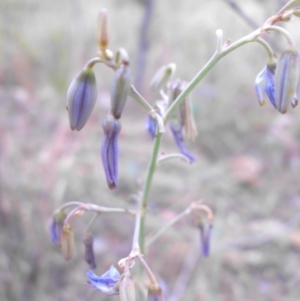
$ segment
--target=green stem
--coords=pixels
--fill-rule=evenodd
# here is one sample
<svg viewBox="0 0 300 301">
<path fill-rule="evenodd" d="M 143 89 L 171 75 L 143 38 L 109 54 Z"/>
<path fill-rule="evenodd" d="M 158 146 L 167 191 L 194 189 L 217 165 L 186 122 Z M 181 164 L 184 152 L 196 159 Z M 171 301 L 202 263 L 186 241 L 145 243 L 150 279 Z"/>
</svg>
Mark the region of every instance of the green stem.
<svg viewBox="0 0 300 301">
<path fill-rule="evenodd" d="M 145 220 L 147 207 L 147 203 L 149 195 L 151 185 L 154 173 L 156 166 L 157 159 L 162 136 L 162 133 L 157 132 L 154 142 L 151 159 L 148 168 L 146 179 L 140 204 L 139 213 L 136 217 L 136 228 L 135 230 L 136 234 L 139 238 L 139 246 L 142 254 L 145 254 Z"/>
<path fill-rule="evenodd" d="M 224 48 L 220 51 L 219 49 L 215 52 L 211 58 L 205 65 L 196 75 L 192 80 L 187 86 L 185 90 L 177 97 L 167 111 L 164 117 L 165 124 L 169 118 L 180 105 L 184 100 L 190 93 L 198 84 L 211 69 L 216 65 L 219 60 L 234 50 L 246 44 L 247 43 L 251 42 L 261 34 L 261 30 L 259 29 L 255 31 L 244 37 L 232 44 Z"/>
<path fill-rule="evenodd" d="M 283 13 L 287 10 L 294 6 L 294 5 L 299 4 L 300 4 L 300 0 L 292 0 L 290 1 L 285 5 L 281 8 L 277 14 L 278 15 L 279 15 Z"/>
<path fill-rule="evenodd" d="M 260 38 L 258 38 L 253 42 L 257 42 L 262 45 L 265 49 L 267 53 L 269 58 L 268 65 L 274 64 L 275 62 L 275 60 L 272 48 L 271 47 L 266 41 Z"/>
</svg>

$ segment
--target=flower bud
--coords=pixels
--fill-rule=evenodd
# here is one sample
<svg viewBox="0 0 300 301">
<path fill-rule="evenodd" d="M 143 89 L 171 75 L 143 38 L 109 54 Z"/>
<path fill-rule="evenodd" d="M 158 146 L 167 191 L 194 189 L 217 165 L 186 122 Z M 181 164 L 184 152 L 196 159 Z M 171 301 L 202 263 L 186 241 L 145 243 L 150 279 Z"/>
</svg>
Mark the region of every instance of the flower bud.
<svg viewBox="0 0 300 301">
<path fill-rule="evenodd" d="M 150 287 L 148 290 L 147 299 L 147 301 L 163 301 L 165 300 L 164 295 L 161 289 L 162 288 L 155 289 Z"/>
<path fill-rule="evenodd" d="M 284 51 L 279 59 L 275 74 L 275 103 L 277 110 L 283 114 L 287 112 L 288 105 L 293 103 L 293 99 L 295 96 L 299 78 L 299 55 L 297 51 L 292 49 L 287 49 L 289 50 Z"/>
<path fill-rule="evenodd" d="M 67 93 L 67 107 L 71 129 L 79 131 L 83 128 L 90 116 L 95 105 L 96 100 L 97 96 L 96 81 L 95 75 L 92 68 L 87 67 L 82 70 L 73 80 L 71 83 Z"/>
<path fill-rule="evenodd" d="M 95 255 L 94 253 L 93 242 L 94 240 L 92 235 L 90 234 L 92 233 L 86 233 L 86 234 L 83 240 L 85 247 L 85 260 L 89 265 L 91 269 L 95 269 L 96 267 Z"/>
<path fill-rule="evenodd" d="M 60 211 L 58 214 L 53 217 L 50 227 L 50 230 L 51 240 L 53 244 L 60 244 L 61 233 L 63 228 L 64 222 L 65 216 L 66 218 L 66 214 L 64 211 Z"/>
<path fill-rule="evenodd" d="M 61 235 L 61 243 L 62 253 L 63 257 L 67 260 L 69 260 L 73 257 L 74 251 L 74 235 L 69 225 L 67 225 L 63 227 Z"/>
<path fill-rule="evenodd" d="M 212 224 L 211 220 L 207 220 L 203 221 L 202 220 L 198 222 L 198 227 L 200 230 L 200 234 L 201 248 L 201 252 L 203 256 L 208 257 L 210 253 L 210 239 L 212 228 L 213 227 Z"/>
<path fill-rule="evenodd" d="M 102 125 L 104 132 L 104 136 L 101 149 L 101 154 L 102 162 L 104 169 L 108 186 L 111 190 L 117 187 L 118 169 L 118 136 L 120 132 L 121 128 L 119 121 L 115 119 L 112 115 L 108 115 L 103 121 Z"/>
<path fill-rule="evenodd" d="M 128 95 L 131 83 L 129 66 L 127 64 L 123 64 L 125 65 L 122 65 L 116 70 L 113 82 L 113 84 L 111 92 L 111 113 L 116 119 L 120 118 Z"/>
<path fill-rule="evenodd" d="M 108 45 L 109 41 L 109 37 L 107 27 L 107 10 L 104 8 L 100 10 L 99 17 L 99 32 L 97 36 L 99 47 L 102 51 L 105 51 Z"/>
<path fill-rule="evenodd" d="M 171 63 L 167 65 L 161 67 L 154 76 L 151 83 L 151 87 L 153 90 L 157 90 L 161 88 L 171 79 L 174 74 L 176 70 L 176 65 L 173 63 Z"/>
<path fill-rule="evenodd" d="M 136 298 L 135 293 L 135 288 L 133 280 L 130 274 L 124 274 L 122 277 L 120 284 L 119 291 L 120 289 L 120 300 L 123 301 L 135 301 Z"/>
</svg>

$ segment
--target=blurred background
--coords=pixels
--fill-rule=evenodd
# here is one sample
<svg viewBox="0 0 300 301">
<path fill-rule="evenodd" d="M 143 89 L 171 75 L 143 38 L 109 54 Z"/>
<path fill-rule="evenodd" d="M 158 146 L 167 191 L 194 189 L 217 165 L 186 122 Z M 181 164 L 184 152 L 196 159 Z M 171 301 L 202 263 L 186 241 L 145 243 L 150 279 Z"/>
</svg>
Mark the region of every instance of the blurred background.
<svg viewBox="0 0 300 301">
<path fill-rule="evenodd" d="M 188 0 L 97 0 L 49 1 L 27 0 L 1 0 L 0 5 L 0 168 L 0 300 L 117 300 L 118 297 L 107 297 L 88 288 L 85 283 L 88 267 L 83 258 L 84 248 L 82 241 L 85 227 L 92 215 L 88 214 L 72 221 L 76 242 L 75 257 L 66 263 L 61 255 L 59 247 L 50 243 L 49 227 L 54 209 L 68 201 L 94 202 L 99 205 L 132 208 L 136 205 L 132 196 L 141 189 L 151 150 L 151 140 L 145 130 L 146 113 L 130 97 L 123 114 L 120 141 L 119 185 L 115 191 L 109 191 L 106 185 L 100 157 L 102 133 L 101 122 L 109 108 L 110 89 L 113 73 L 102 65 L 95 66 L 98 84 L 98 100 L 90 120 L 81 132 L 71 132 L 65 108 L 67 86 L 87 60 L 95 56 L 97 48 L 95 38 L 97 14 L 105 6 L 109 14 L 110 49 L 115 51 L 120 47 L 126 48 L 130 56 L 133 79 L 139 91 L 152 103 L 159 97 L 149 89 L 149 81 L 160 66 L 172 62 L 177 64 L 176 76 L 189 81 L 214 53 L 216 29 L 223 28 L 224 38 L 233 41 L 245 35 L 261 24 L 287 1 L 271 0 L 218 0 L 210 1 Z M 206 77 L 193 93 L 192 97 L 199 135 L 194 143 L 188 143 L 189 150 L 198 157 L 197 162 L 190 165 L 176 160 L 166 162 L 157 169 L 150 196 L 147 229 L 149 234 L 153 233 L 183 210 L 192 202 L 200 199 L 214 210 L 215 219 L 210 258 L 203 258 L 200 253 L 200 234 L 189 219 L 182 221 L 149 249 L 146 259 L 163 285 L 167 300 L 262 301 L 299 300 L 300 292 L 300 142 L 299 108 L 289 110 L 286 115 L 281 115 L 268 103 L 262 109 L 258 104 L 253 85 L 256 76 L 266 64 L 267 56 L 261 46 L 253 43 L 241 48 L 222 60 Z M 102 215 L 93 226 L 97 264 L 96 273 L 100 275 L 130 252 L 134 220 L 128 216 Z M 178 151 L 169 130 L 163 138 L 162 152 Z M 286 42 L 278 35 L 269 35 L 268 40 L 279 54 L 286 46 Z M 299 19 L 283 26 L 291 32 L 300 48 Z"/>
</svg>

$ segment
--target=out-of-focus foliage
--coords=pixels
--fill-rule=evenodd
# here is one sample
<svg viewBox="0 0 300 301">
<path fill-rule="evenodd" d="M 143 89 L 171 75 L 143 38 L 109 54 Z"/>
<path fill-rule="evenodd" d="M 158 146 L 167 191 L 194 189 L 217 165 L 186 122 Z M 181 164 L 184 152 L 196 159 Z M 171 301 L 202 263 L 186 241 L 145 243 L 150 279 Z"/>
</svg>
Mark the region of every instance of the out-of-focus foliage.
<svg viewBox="0 0 300 301">
<path fill-rule="evenodd" d="M 72 222 L 75 238 L 75 257 L 66 263 L 61 256 L 59 247 L 51 245 L 49 228 L 54 208 L 67 201 L 78 200 L 88 202 L 92 201 L 100 205 L 133 206 L 132 194 L 139 190 L 150 152 L 151 142 L 145 130 L 145 113 L 130 98 L 122 116 L 122 131 L 119 144 L 120 149 L 119 186 L 114 192 L 108 191 L 100 160 L 101 121 L 106 114 L 110 104 L 109 93 L 111 80 L 99 65 L 94 69 L 98 74 L 98 98 L 95 109 L 85 128 L 77 134 L 70 130 L 65 109 L 67 88 L 70 81 L 96 50 L 95 33 L 97 14 L 101 7 L 108 8 L 112 50 L 122 46 L 129 51 L 134 76 L 137 43 L 144 6 L 133 0 L 74 1 L 2 0 L 0 6 L 0 150 L 1 161 L 0 182 L 0 300 L 83 300 L 91 294 L 85 284 L 88 266 L 83 260 L 84 248 L 83 239 L 86 223 L 81 218 Z M 189 147 L 198 157 L 198 162 L 190 166 L 173 160 L 160 166 L 155 176 L 150 199 L 150 215 L 147 221 L 150 233 L 174 217 L 176 212 L 184 209 L 190 202 L 201 197 L 214 209 L 216 220 L 212 237 L 211 257 L 207 259 L 199 259 L 199 232 L 186 220 L 159 241 L 159 247 L 149 248 L 148 261 L 167 287 L 166 291 L 171 300 L 180 300 L 184 292 L 184 300 L 299 300 L 300 206 L 299 174 L 300 158 L 300 143 L 299 107 L 282 116 L 268 103 L 263 109 L 258 106 L 253 84 L 256 75 L 266 63 L 266 55 L 259 45 L 247 45 L 219 63 L 195 91 L 193 98 L 199 136 Z M 145 78 L 148 82 L 162 64 L 176 61 L 178 77 L 190 80 L 209 58 L 215 48 L 215 30 L 222 27 L 225 37 L 234 40 L 252 30 L 224 1 L 169 0 L 154 2 L 154 9 L 148 33 L 147 65 Z M 98 275 L 130 250 L 133 222 L 132 218 L 109 215 L 99 218 L 92 228 Z M 259 24 L 278 9 L 283 1 L 239 1 L 242 9 Z M 287 25 L 300 48 L 299 19 Z M 163 142 L 163 151 L 176 150 L 170 132 Z M 152 101 L 156 100 L 150 89 L 144 88 L 143 94 Z M 270 38 L 277 49 L 282 49 L 283 41 Z M 89 298 L 102 298 L 96 294 Z"/>
</svg>

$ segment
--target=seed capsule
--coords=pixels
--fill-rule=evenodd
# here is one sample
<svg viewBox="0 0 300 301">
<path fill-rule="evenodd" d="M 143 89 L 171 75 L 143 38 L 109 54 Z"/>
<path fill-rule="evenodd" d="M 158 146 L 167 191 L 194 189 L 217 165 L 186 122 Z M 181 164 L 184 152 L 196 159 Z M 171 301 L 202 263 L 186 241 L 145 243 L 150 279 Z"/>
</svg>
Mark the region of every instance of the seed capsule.
<svg viewBox="0 0 300 301">
<path fill-rule="evenodd" d="M 289 104 L 294 104 L 293 98 L 294 99 L 298 83 L 299 77 L 299 55 L 297 51 L 292 49 L 287 49 L 289 50 L 284 51 L 279 59 L 277 67 L 275 73 L 275 103 L 277 110 L 283 114 L 286 113 Z"/>
<path fill-rule="evenodd" d="M 96 81 L 95 75 L 92 68 L 85 68 L 75 77 L 71 83 L 67 93 L 67 107 L 71 129 L 79 131 L 83 128 L 90 116 L 95 105 L 96 100 L 97 96 Z"/>
</svg>

